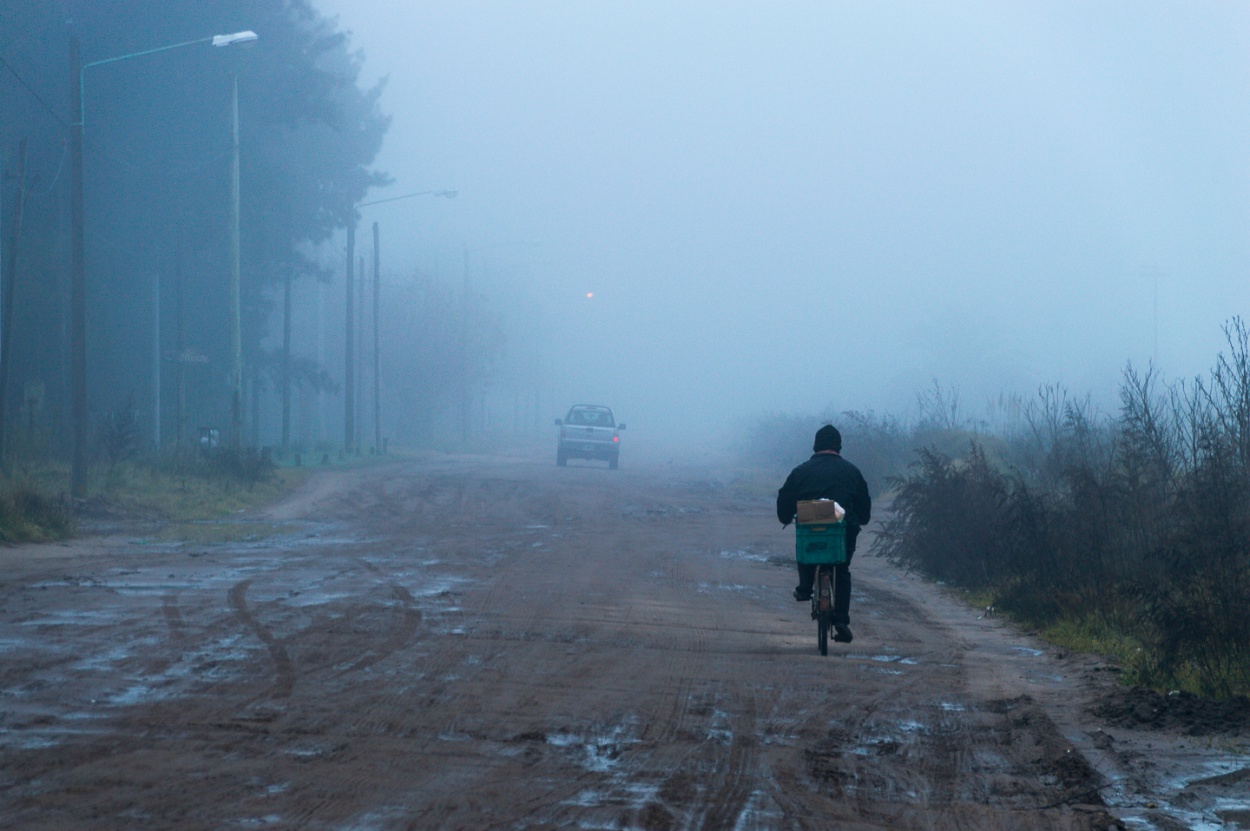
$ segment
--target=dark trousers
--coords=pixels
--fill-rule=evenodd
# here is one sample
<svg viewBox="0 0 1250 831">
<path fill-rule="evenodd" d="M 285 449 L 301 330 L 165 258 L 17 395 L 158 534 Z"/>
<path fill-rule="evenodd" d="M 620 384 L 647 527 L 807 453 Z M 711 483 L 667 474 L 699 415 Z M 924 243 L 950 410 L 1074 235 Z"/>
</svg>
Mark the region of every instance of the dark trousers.
<svg viewBox="0 0 1250 831">
<path fill-rule="evenodd" d="M 833 620 L 835 624 L 849 625 L 849 609 L 851 589 L 851 580 L 849 565 L 853 555 L 853 548 L 848 553 L 848 559 L 847 563 L 835 566 L 835 575 Z M 813 590 L 813 586 L 817 566 L 813 564 L 798 564 L 799 582 L 797 589 L 802 594 L 810 594 Z"/>
</svg>

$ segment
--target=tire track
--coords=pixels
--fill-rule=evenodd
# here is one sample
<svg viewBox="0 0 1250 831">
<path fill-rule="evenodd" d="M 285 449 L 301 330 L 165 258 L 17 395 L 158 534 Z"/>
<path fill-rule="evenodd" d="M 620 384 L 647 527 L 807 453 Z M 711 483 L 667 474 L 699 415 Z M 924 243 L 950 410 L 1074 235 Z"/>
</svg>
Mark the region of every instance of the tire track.
<svg viewBox="0 0 1250 831">
<path fill-rule="evenodd" d="M 719 782 L 708 790 L 706 800 L 709 806 L 695 826 L 705 831 L 723 831 L 736 828 L 740 817 L 754 789 L 758 743 L 756 733 L 756 703 L 754 695 L 742 696 L 739 690 L 735 688 L 729 707 L 741 703 L 741 711 L 733 720 L 734 729 L 727 753 L 721 763 L 717 765 Z"/>
<path fill-rule="evenodd" d="M 391 582 L 390 587 L 392 597 L 401 604 L 399 623 L 383 642 L 376 647 L 371 647 L 371 653 L 363 657 L 339 673 L 341 675 L 358 672 L 387 658 L 411 641 L 422 620 L 422 616 L 411 593 L 405 588 L 397 583 Z"/>
<path fill-rule="evenodd" d="M 669 679 L 664 686 L 673 692 L 665 695 L 671 703 L 662 717 L 657 742 L 662 747 L 673 745 L 685 730 L 692 700 L 697 663 L 682 646 L 682 640 L 675 634 L 666 639 L 668 658 L 665 674 Z M 667 586 L 678 597 L 689 584 L 689 580 L 677 563 L 670 561 L 665 563 L 663 570 Z M 693 651 L 697 657 L 706 653 L 706 632 L 703 626 L 697 626 L 693 629 L 694 643 Z"/>
<path fill-rule="evenodd" d="M 163 595 L 161 599 L 161 616 L 164 622 L 168 637 L 167 649 L 163 650 L 153 650 L 144 655 L 143 674 L 157 677 L 182 660 L 186 649 L 187 641 L 184 622 L 177 604 L 178 591 L 174 590 Z"/>
<path fill-rule="evenodd" d="M 170 640 L 175 644 L 180 645 L 184 643 L 186 638 L 184 621 L 177 603 L 178 592 L 174 591 L 166 594 L 162 599 L 161 612 L 169 633 Z"/>
<path fill-rule="evenodd" d="M 236 617 L 246 626 L 265 644 L 274 667 L 276 676 L 274 685 L 264 697 L 277 698 L 289 698 L 294 688 L 295 678 L 293 665 L 285 646 L 276 639 L 270 630 L 258 621 L 248 608 L 246 594 L 252 582 L 250 579 L 241 581 L 233 586 L 229 592 L 229 601 Z"/>
</svg>

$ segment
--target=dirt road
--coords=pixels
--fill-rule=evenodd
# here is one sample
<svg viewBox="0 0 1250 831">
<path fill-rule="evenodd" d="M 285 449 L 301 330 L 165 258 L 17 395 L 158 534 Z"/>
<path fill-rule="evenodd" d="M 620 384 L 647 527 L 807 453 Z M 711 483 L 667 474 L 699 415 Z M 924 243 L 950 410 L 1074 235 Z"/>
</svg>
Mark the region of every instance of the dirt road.
<svg viewBox="0 0 1250 831">
<path fill-rule="evenodd" d="M 556 466 L 539 459 L 427 458 L 323 476 L 255 521 L 276 523 L 281 533 L 250 542 L 203 545 L 157 542 L 133 533 L 0 553 L 0 827 L 31 829 L 244 828 L 375 829 L 599 828 L 676 829 L 1038 829 L 1231 827 L 1250 816 L 1246 732 L 1196 737 L 1114 727 L 1089 712 L 1111 691 L 1110 673 L 1090 658 L 1061 657 L 860 551 L 855 561 L 854 642 L 820 658 L 805 607 L 792 601 L 792 532 L 782 532 L 771 513 L 771 491 L 711 468 Z"/>
</svg>

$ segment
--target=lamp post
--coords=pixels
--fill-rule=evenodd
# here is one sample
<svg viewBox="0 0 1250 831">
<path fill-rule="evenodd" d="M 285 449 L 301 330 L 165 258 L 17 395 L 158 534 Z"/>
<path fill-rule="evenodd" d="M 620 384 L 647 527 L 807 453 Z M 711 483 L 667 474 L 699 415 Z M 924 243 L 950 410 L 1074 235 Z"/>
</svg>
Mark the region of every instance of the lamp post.
<svg viewBox="0 0 1250 831">
<path fill-rule="evenodd" d="M 458 189 L 438 189 L 421 191 L 358 204 L 353 207 L 352 216 L 347 229 L 347 252 L 345 304 L 346 312 L 344 394 L 344 440 L 345 453 L 355 450 L 355 311 L 354 278 L 355 236 L 359 209 L 426 195 L 451 199 L 458 195 Z M 380 368 L 378 327 L 379 313 L 379 234 L 377 222 L 373 225 L 374 251 L 374 275 L 373 298 L 374 320 L 374 413 L 376 452 L 381 452 L 380 403 Z"/>
<path fill-rule="evenodd" d="M 238 448 L 242 442 L 242 381 L 240 289 L 240 165 L 238 107 L 238 82 L 236 74 L 232 79 L 231 118 L 231 156 L 229 242 L 230 270 L 229 290 L 231 346 L 231 425 L 230 440 L 233 447 Z"/>
<path fill-rule="evenodd" d="M 83 138 L 85 117 L 84 84 L 85 69 L 193 45 L 211 43 L 216 48 L 252 42 L 258 39 L 257 34 L 249 30 L 177 43 L 81 64 L 79 37 L 71 37 L 71 70 L 73 85 L 73 110 L 78 117 L 71 125 L 71 266 L 71 401 L 74 441 L 71 480 L 71 494 L 76 498 L 84 498 L 86 494 L 86 460 L 87 414 L 85 311 L 86 297 L 83 194 Z M 236 262 L 231 273 L 237 276 L 237 100 L 236 96 L 235 157 L 232 193 L 236 206 L 233 212 L 235 255 Z M 232 289 L 233 319 L 238 322 L 237 295 Z"/>
</svg>

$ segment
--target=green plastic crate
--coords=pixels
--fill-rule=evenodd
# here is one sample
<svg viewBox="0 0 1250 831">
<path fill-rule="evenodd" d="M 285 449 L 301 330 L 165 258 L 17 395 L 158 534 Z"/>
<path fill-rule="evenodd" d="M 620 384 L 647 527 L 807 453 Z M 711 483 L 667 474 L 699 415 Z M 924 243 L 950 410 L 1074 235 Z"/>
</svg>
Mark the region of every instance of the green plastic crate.
<svg viewBox="0 0 1250 831">
<path fill-rule="evenodd" d="M 843 522 L 827 523 L 796 524 L 796 553 L 797 561 L 802 564 L 828 564 L 839 565 L 847 562 L 845 535 L 847 523 Z"/>
</svg>

